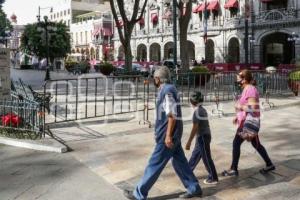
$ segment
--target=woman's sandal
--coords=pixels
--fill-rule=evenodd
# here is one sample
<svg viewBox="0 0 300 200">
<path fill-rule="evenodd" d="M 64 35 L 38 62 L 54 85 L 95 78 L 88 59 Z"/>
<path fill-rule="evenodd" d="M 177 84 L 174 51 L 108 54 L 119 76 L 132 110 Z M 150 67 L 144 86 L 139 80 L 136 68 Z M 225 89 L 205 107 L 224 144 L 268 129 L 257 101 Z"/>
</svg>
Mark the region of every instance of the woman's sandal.
<svg viewBox="0 0 300 200">
<path fill-rule="evenodd" d="M 267 174 L 267 173 L 276 169 L 274 165 L 270 165 L 272 166 L 268 166 L 264 168 L 259 171 L 261 174 Z"/>
</svg>

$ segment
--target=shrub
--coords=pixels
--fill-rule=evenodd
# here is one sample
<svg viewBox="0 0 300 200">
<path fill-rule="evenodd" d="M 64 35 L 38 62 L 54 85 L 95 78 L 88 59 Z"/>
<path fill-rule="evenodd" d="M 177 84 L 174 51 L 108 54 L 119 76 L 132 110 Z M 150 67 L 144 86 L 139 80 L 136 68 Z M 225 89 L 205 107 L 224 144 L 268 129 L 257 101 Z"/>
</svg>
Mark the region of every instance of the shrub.
<svg viewBox="0 0 300 200">
<path fill-rule="evenodd" d="M 209 69 L 205 66 L 197 66 L 193 68 L 192 71 L 194 73 L 208 73 L 209 71 Z"/>
<path fill-rule="evenodd" d="M 294 71 L 289 74 L 289 80 L 296 81 L 300 81 L 300 69 L 299 69 L 295 71 Z"/>
<path fill-rule="evenodd" d="M 76 61 L 72 61 L 68 60 L 65 62 L 65 67 L 68 72 L 69 70 L 69 72 L 73 70 L 78 63 Z"/>
<path fill-rule="evenodd" d="M 78 65 L 78 67 L 82 74 L 83 73 L 88 73 L 90 68 L 90 65 L 88 61 L 81 61 Z"/>
<path fill-rule="evenodd" d="M 96 65 L 95 67 L 97 71 L 97 68 L 99 68 L 100 72 L 105 75 L 106 75 L 106 76 L 111 74 L 113 72 L 114 68 L 112 64 L 108 62 L 105 62 L 103 63 L 98 66 Z"/>
</svg>

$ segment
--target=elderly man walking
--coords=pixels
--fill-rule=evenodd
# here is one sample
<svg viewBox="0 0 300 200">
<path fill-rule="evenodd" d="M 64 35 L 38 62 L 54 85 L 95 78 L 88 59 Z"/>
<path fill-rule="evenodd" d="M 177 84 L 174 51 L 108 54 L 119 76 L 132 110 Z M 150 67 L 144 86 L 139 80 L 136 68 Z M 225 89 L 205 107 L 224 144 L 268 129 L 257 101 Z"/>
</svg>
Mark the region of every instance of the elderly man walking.
<svg viewBox="0 0 300 200">
<path fill-rule="evenodd" d="M 170 159 L 172 158 L 173 167 L 187 191 L 187 192 L 179 196 L 182 198 L 187 198 L 198 197 L 202 195 L 202 191 L 198 182 L 190 167 L 186 158 L 181 144 L 181 140 L 183 131 L 183 124 L 181 119 L 182 115 L 180 103 L 176 88 L 170 83 L 170 70 L 166 67 L 159 67 L 154 74 L 154 83 L 157 88 L 159 88 L 156 109 L 155 137 L 156 143 L 154 150 L 141 180 L 133 191 L 127 190 L 124 191 L 124 195 L 129 199 L 136 200 L 143 200 L 147 199 L 148 192 L 157 180 L 163 170 Z"/>
</svg>

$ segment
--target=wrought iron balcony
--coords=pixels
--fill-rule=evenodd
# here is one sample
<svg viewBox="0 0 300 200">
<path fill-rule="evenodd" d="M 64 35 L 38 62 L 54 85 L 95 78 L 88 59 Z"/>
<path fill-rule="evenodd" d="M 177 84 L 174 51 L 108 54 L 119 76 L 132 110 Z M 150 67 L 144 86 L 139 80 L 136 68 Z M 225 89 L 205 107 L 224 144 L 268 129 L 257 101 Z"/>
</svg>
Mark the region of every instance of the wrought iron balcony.
<svg viewBox="0 0 300 200">
<path fill-rule="evenodd" d="M 297 19 L 297 12 L 295 8 L 287 8 L 285 9 L 278 9 L 263 11 L 259 12 L 255 19 L 255 23 L 263 23 L 279 21 L 288 21 L 292 20 Z"/>
</svg>

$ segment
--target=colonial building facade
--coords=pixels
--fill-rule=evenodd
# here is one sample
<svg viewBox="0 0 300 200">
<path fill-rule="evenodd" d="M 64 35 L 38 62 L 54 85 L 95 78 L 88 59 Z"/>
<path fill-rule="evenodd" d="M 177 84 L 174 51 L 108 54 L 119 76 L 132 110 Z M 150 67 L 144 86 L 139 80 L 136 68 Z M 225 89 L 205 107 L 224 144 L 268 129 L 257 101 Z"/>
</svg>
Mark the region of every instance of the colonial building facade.
<svg viewBox="0 0 300 200">
<path fill-rule="evenodd" d="M 106 53 L 106 49 L 108 49 L 108 44 L 107 40 L 112 37 L 112 21 L 110 13 L 110 7 L 108 2 L 103 0 L 60 0 L 58 4 L 50 6 L 53 8 L 47 10 L 49 11 L 46 14 L 51 21 L 62 22 L 69 26 L 70 30 L 71 39 L 72 47 L 72 53 L 76 53 L 81 54 L 83 58 L 94 59 L 98 60 L 103 59 L 103 54 Z M 106 23 L 109 21 L 109 24 Z"/>
<path fill-rule="evenodd" d="M 247 54 L 249 63 L 262 63 L 266 65 L 277 65 L 281 63 L 287 64 L 294 62 L 295 58 L 300 55 L 300 43 L 299 39 L 300 29 L 300 4 L 299 0 L 207 0 L 206 9 L 203 1 L 193 1 L 193 11 L 188 31 L 189 52 L 189 56 L 191 60 L 195 59 L 199 61 L 204 57 L 207 62 L 214 63 L 222 63 L 226 62 L 235 63 L 244 63 Z M 172 22 L 172 4 L 167 3 L 163 0 L 150 0 L 143 18 L 136 26 L 133 34 L 131 42 L 134 60 L 159 61 L 172 58 L 173 47 Z M 114 56 L 120 60 L 124 59 L 124 51 L 116 33 L 114 40 L 115 51 Z M 207 39 L 204 43 L 203 34 L 207 23 Z M 245 19 L 247 15 L 248 26 L 246 26 Z M 245 49 L 248 45 L 248 53 L 245 54 Z M 248 37 L 244 36 L 248 31 Z M 178 42 L 178 53 L 180 47 Z M 127 2 L 129 5 L 132 1 Z"/>
</svg>

